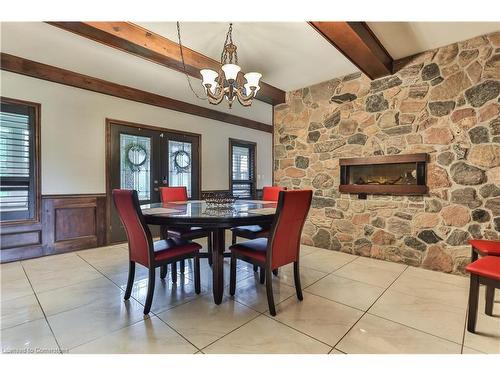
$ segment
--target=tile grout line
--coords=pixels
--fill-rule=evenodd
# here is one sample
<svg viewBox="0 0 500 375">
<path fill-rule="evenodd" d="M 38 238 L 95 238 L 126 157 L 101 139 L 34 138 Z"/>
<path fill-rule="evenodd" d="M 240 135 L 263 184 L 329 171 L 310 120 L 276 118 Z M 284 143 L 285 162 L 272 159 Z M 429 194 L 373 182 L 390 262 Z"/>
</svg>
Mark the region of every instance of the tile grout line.
<svg viewBox="0 0 500 375">
<path fill-rule="evenodd" d="M 45 320 L 49 328 L 54 339 L 59 350 L 59 354 L 63 354 L 61 347 L 55 334 L 49 322 L 46 314 L 41 304 L 37 294 L 33 287 L 32 283 L 21 261 L 20 264 L 33 292 L 39 306 L 41 310 Z"/>
<path fill-rule="evenodd" d="M 219 341 L 230 334 L 246 325 L 255 320 L 261 316 L 265 316 L 264 313 L 260 313 L 259 311 L 258 315 L 246 322 L 230 331 L 225 334 L 219 338 L 209 344 L 205 346 L 198 350 L 202 351 L 208 347 Z"/>
<path fill-rule="evenodd" d="M 144 320 L 151 319 L 152 316 L 157 318 L 184 339 L 190 344 L 198 350 L 200 349 L 166 322 L 157 315 L 172 309 L 193 301 L 193 299 L 191 299 L 174 306 L 158 312 L 150 311 L 149 315 L 142 315 L 148 317 Z M 102 338 L 120 330 L 131 326 L 137 324 L 142 320 L 139 320 L 135 322 L 112 331 L 93 339 L 71 348 L 74 349 L 80 346 L 84 345 Z M 116 283 L 92 264 L 85 259 L 80 257 L 84 261 L 101 274 L 107 279 L 115 285 L 122 291 L 124 290 Z M 135 300 L 139 305 L 144 306 L 141 302 L 131 295 L 131 298 Z M 172 281 L 169 277 L 167 281 Z M 200 296 L 205 293 L 200 293 L 199 297 Z"/>
<path fill-rule="evenodd" d="M 407 265 L 394 280 L 388 286 L 382 293 L 368 308 L 362 315 L 349 329 L 337 342 L 334 346 L 334 348 L 347 336 L 352 329 L 368 312 L 374 305 L 387 291 L 401 276 L 406 270 L 408 267 Z"/>
</svg>

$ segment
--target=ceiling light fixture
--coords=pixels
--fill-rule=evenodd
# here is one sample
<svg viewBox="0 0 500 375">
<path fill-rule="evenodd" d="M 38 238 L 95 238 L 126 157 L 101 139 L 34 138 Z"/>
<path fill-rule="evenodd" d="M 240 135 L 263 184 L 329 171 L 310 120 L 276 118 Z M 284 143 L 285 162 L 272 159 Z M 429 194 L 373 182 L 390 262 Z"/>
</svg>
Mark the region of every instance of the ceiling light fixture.
<svg viewBox="0 0 500 375">
<path fill-rule="evenodd" d="M 202 69 L 200 72 L 203 78 L 203 85 L 209 102 L 214 105 L 220 104 L 225 97 L 231 109 L 235 97 L 242 106 L 250 106 L 254 97 L 260 88 L 259 83 L 262 76 L 260 73 L 254 72 L 247 73 L 243 75 L 238 64 L 237 48 L 232 39 L 232 23 L 230 23 L 220 60 L 222 67 L 217 71 L 209 69 Z"/>
</svg>

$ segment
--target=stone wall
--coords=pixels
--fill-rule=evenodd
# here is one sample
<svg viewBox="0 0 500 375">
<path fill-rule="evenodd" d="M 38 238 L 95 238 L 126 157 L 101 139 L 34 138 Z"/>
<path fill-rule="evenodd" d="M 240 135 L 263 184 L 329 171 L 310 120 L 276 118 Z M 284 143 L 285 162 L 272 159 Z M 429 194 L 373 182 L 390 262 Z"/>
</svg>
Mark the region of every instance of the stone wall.
<svg viewBox="0 0 500 375">
<path fill-rule="evenodd" d="M 466 241 L 471 238 L 499 239 L 500 235 L 500 31 L 423 53 L 407 59 L 395 75 L 372 81 L 360 73 L 338 78 L 288 93 L 286 103 L 275 107 L 275 183 L 293 189 L 301 188 L 314 190 L 313 206 L 303 232 L 303 243 L 333 250 L 400 262 L 442 271 L 460 273 L 469 260 L 470 250 Z M 338 158 L 413 153 L 422 152 L 430 154 L 427 177 L 429 194 L 425 196 L 368 196 L 367 200 L 359 200 L 357 195 L 339 194 L 339 169 Z"/>
</svg>

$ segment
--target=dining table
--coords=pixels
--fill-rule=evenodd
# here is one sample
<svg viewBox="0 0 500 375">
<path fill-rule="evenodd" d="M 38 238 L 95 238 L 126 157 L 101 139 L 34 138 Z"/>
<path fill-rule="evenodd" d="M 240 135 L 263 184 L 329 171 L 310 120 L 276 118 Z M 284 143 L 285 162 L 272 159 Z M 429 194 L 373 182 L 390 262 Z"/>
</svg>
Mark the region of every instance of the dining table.
<svg viewBox="0 0 500 375">
<path fill-rule="evenodd" d="M 214 301 L 218 306 L 222 301 L 224 290 L 224 256 L 227 255 L 225 240 L 225 231 L 234 227 L 252 225 L 270 226 L 274 219 L 277 203 L 273 201 L 251 200 L 237 200 L 227 205 L 214 205 L 202 200 L 191 200 L 187 201 L 163 203 L 151 203 L 140 206 L 146 223 L 150 225 L 158 225 L 162 227 L 161 233 L 166 233 L 165 227 L 200 227 L 210 230 L 213 242 L 212 259 L 212 274 L 213 280 L 212 284 Z"/>
</svg>

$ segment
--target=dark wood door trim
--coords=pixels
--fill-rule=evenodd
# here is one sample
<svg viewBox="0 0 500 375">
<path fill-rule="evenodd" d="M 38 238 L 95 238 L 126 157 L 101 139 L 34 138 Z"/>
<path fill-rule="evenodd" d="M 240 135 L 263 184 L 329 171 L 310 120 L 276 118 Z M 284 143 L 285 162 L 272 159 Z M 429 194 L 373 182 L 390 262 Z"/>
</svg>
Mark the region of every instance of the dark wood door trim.
<svg viewBox="0 0 500 375">
<path fill-rule="evenodd" d="M 105 165 L 106 187 L 106 195 L 107 199 L 106 206 L 106 244 L 110 243 L 111 210 L 111 205 L 113 204 L 111 194 L 111 162 L 112 158 L 111 151 L 111 127 L 114 125 L 128 127 L 135 129 L 146 129 L 160 132 L 180 134 L 198 138 L 199 149 L 198 178 L 198 184 L 197 188 L 201 196 L 202 176 L 202 135 L 197 133 L 183 131 L 156 126 L 126 121 L 107 118 L 106 120 L 105 139 Z"/>
<path fill-rule="evenodd" d="M 129 22 L 47 22 L 48 24 L 90 39 L 103 44 L 137 56 L 177 71 L 184 72 L 197 79 L 201 79 L 200 70 L 206 68 L 218 70 L 222 64 L 217 61 L 191 49 L 182 46 L 186 70 L 184 70 L 180 53 L 179 44 L 151 31 Z M 257 99 L 272 105 L 280 104 L 285 102 L 285 92 L 264 82 L 260 82 L 260 89 L 257 95 Z"/>
<path fill-rule="evenodd" d="M 0 68 L 3 70 L 36 78 L 95 92 L 154 106 L 202 117 L 269 133 L 273 131 L 272 126 L 267 124 L 211 109 L 138 89 L 104 80 L 56 67 L 5 53 L 1 53 L 1 61 Z"/>
<path fill-rule="evenodd" d="M 393 70 L 393 59 L 372 31 L 365 22 L 315 22 L 307 22 L 316 30 L 364 73 L 371 79 L 375 79 L 392 74 Z"/>
</svg>

